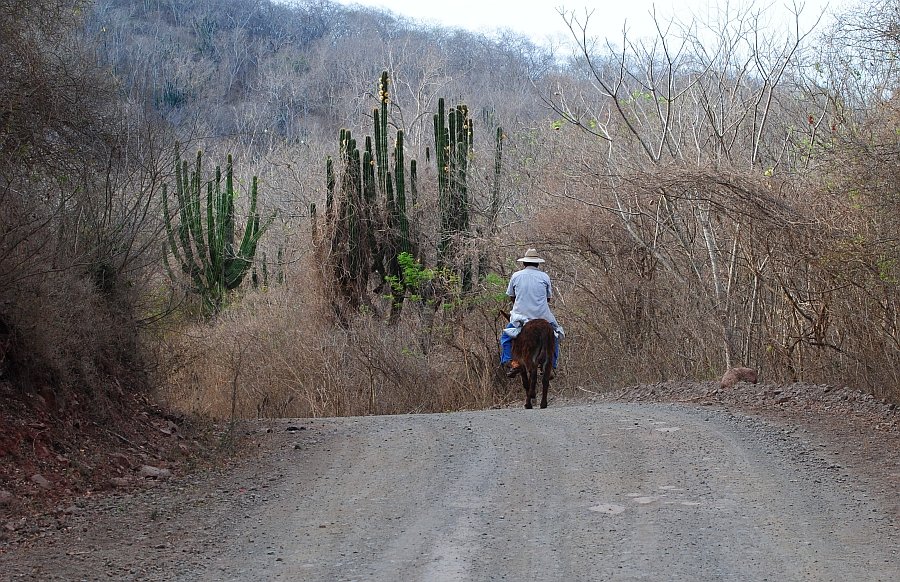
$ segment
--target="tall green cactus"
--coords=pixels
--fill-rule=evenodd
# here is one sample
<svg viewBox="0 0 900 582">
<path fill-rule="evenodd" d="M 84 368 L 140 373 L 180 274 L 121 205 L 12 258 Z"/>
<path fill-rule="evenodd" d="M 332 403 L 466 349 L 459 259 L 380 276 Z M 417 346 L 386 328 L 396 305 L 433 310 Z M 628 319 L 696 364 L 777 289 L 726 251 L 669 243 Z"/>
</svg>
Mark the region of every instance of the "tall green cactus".
<svg viewBox="0 0 900 582">
<path fill-rule="evenodd" d="M 434 117 L 435 143 L 435 156 L 438 168 L 438 179 L 441 215 L 441 231 L 439 235 L 438 266 L 460 266 L 464 289 L 468 290 L 471 286 L 471 267 L 460 256 L 462 239 L 471 236 L 470 222 L 471 204 L 468 194 L 468 163 L 473 147 L 474 122 L 468 115 L 468 107 L 460 104 L 446 114 L 444 99 L 438 100 L 438 112 Z"/>
<path fill-rule="evenodd" d="M 169 211 L 168 188 L 163 186 L 163 206 L 168 247 L 183 273 L 190 277 L 193 292 L 201 296 L 204 315 L 212 315 L 222 310 L 228 292 L 237 288 L 252 265 L 259 240 L 274 218 L 274 215 L 261 225 L 257 207 L 258 177 L 252 177 L 249 212 L 240 244 L 235 247 L 235 198 L 232 157 L 228 155 L 223 189 L 221 168 L 216 167 L 214 180 L 206 182 L 205 209 L 201 208 L 202 181 L 202 153 L 198 152 L 194 170 L 190 172 L 187 161 L 177 160 L 175 170 L 178 225 Z"/>
<path fill-rule="evenodd" d="M 450 236 L 451 230 L 449 222 L 451 218 L 449 179 L 451 172 L 449 160 L 450 156 L 450 147 L 448 131 L 445 124 L 445 102 L 443 98 L 438 99 L 438 111 L 434 116 L 435 158 L 437 169 L 440 223 L 437 264 L 441 267 L 445 266 L 450 246 Z"/>
<path fill-rule="evenodd" d="M 407 210 L 406 195 L 406 185 L 404 165 L 404 149 L 403 132 L 398 130 L 397 135 L 394 155 L 395 163 L 394 173 L 396 188 L 394 207 L 396 219 L 397 239 L 396 249 L 398 254 L 404 252 L 411 253 L 410 227 Z M 412 168 L 416 167 L 413 162 Z"/>
<path fill-rule="evenodd" d="M 332 158 L 329 156 L 326 161 L 326 207 L 325 218 L 326 222 L 330 222 L 333 218 L 334 196 L 336 182 Z M 343 134 L 340 142 L 343 143 Z"/>
<path fill-rule="evenodd" d="M 387 134 L 389 93 L 388 74 L 385 70 L 381 76 L 378 87 L 379 107 L 374 110 L 375 152 L 379 189 L 382 196 L 387 196 L 388 164 L 388 139 Z"/>
<path fill-rule="evenodd" d="M 410 192 L 410 201 L 413 206 L 417 205 L 418 191 L 417 161 L 413 159 L 410 163 L 410 178 L 409 182 Z"/>
</svg>

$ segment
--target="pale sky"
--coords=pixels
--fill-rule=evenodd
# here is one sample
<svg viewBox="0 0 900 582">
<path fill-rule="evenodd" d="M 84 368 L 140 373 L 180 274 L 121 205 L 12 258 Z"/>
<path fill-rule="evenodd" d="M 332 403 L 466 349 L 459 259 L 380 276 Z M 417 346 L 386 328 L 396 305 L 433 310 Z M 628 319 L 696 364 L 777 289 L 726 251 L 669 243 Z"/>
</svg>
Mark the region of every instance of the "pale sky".
<svg viewBox="0 0 900 582">
<path fill-rule="evenodd" d="M 614 41 L 621 38 L 623 26 L 628 28 L 630 38 L 635 39 L 655 35 L 651 13 L 655 4 L 657 15 L 663 23 L 675 16 L 682 20 L 691 20 L 691 13 L 696 14 L 699 20 L 707 21 L 725 6 L 746 6 L 748 1 L 735 0 L 601 0 L 337 0 L 340 4 L 351 5 L 355 4 L 387 10 L 415 21 L 462 28 L 488 34 L 498 29 L 507 28 L 530 37 L 537 43 L 545 44 L 554 40 L 571 40 L 571 35 L 556 8 L 564 7 L 567 12 L 574 11 L 583 16 L 586 8 L 594 11 L 588 27 L 589 34 Z M 800 21 L 811 27 L 824 7 L 840 8 L 853 4 L 856 0 L 797 0 L 797 4 L 804 4 Z M 771 6 L 769 13 L 776 22 L 787 22 L 790 18 L 789 6 L 793 5 L 793 0 L 765 0 L 754 3 L 759 7 Z"/>
</svg>

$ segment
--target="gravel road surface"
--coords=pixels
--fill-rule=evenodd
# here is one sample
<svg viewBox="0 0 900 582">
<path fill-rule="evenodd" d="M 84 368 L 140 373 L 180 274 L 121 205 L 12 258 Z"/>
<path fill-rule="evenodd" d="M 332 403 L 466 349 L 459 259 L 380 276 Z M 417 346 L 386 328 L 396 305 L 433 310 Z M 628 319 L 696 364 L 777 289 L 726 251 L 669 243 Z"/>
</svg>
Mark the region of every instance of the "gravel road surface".
<svg viewBox="0 0 900 582">
<path fill-rule="evenodd" d="M 556 406 L 543 410 L 508 409 L 446 414 L 259 422 L 248 427 L 252 453 L 226 471 L 165 483 L 151 490 L 78 503 L 61 517 L 57 531 L 11 548 L 0 556 L 0 578 L 54 580 L 284 580 L 475 581 L 488 580 L 755 581 L 900 581 L 900 531 L 892 493 L 840 464 L 801 427 L 788 427 L 721 409 L 671 404 L 603 403 Z"/>
</svg>

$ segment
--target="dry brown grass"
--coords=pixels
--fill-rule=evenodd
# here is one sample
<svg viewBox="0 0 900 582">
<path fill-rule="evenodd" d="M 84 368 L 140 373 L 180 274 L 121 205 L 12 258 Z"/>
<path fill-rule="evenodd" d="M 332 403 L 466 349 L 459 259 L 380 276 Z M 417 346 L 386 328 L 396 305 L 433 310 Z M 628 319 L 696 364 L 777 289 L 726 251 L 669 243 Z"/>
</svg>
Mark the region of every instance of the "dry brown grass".
<svg viewBox="0 0 900 582">
<path fill-rule="evenodd" d="M 164 375 L 161 381 L 163 398 L 172 406 L 216 418 L 311 417 L 428 412 L 481 408 L 505 403 L 517 395 L 515 386 L 498 377 L 497 322 L 485 322 L 489 317 L 487 308 L 437 314 L 431 329 L 423 324 L 423 308 L 407 305 L 399 322 L 393 325 L 361 313 L 345 329 L 337 325 L 317 284 L 301 289 L 279 287 L 246 296 L 243 301 L 209 324 L 198 323 L 169 336 L 161 347 Z"/>
</svg>

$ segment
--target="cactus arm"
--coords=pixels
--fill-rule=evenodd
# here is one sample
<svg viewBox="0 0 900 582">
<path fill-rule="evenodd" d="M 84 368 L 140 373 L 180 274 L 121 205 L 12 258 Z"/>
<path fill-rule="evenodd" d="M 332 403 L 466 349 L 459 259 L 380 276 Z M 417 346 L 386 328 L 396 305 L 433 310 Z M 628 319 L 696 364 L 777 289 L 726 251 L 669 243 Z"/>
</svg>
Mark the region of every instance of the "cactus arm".
<svg viewBox="0 0 900 582">
<path fill-rule="evenodd" d="M 206 194 L 206 233 L 208 248 L 207 254 L 208 260 L 207 262 L 208 276 L 212 278 L 213 274 L 212 265 L 215 265 L 219 259 L 220 255 L 218 247 L 218 240 L 216 234 L 216 209 L 214 206 L 214 187 L 213 183 L 208 183 Z"/>
<path fill-rule="evenodd" d="M 437 166 L 440 222 L 438 255 L 437 260 L 438 266 L 445 266 L 450 244 L 450 228 L 452 212 L 450 201 L 449 182 L 450 171 L 449 148 L 449 133 L 445 124 L 445 102 L 443 98 L 438 99 L 438 112 L 434 117 L 435 149 L 435 159 Z"/>
<path fill-rule="evenodd" d="M 387 196 L 388 150 L 388 139 L 387 135 L 389 91 L 388 87 L 389 81 L 388 71 L 383 71 L 379 83 L 379 108 L 374 115 L 375 123 L 375 142 L 376 150 L 375 154 L 378 166 L 378 175 L 380 190 L 383 196 Z"/>
<path fill-rule="evenodd" d="M 258 191 L 258 178 L 254 176 L 251 183 L 250 206 L 247 222 L 239 249 L 227 262 L 225 272 L 225 285 L 227 289 L 234 289 L 239 285 L 252 263 L 260 239 L 275 218 L 274 212 L 261 226 L 259 213 L 257 209 Z"/>
<path fill-rule="evenodd" d="M 395 150 L 395 164 L 396 196 L 395 200 L 397 227 L 399 230 L 399 241 L 396 247 L 399 252 L 410 252 L 410 241 L 409 224 L 406 205 L 406 200 L 404 158 L 404 147 L 403 132 L 398 130 L 397 134 Z"/>
<path fill-rule="evenodd" d="M 179 264 L 184 273 L 189 274 L 189 270 L 179 251 L 172 226 L 172 215 L 170 215 L 168 204 L 168 189 L 166 184 L 162 184 L 162 198 L 164 222 L 167 237 L 168 245 L 175 259 Z"/>
<path fill-rule="evenodd" d="M 326 196 L 325 219 L 325 224 L 327 225 L 331 223 L 331 218 L 333 215 L 333 210 L 335 186 L 336 182 L 334 170 L 334 166 L 332 158 L 329 156 L 326 160 Z"/>
<path fill-rule="evenodd" d="M 417 202 L 417 163 L 414 158 L 410 163 L 410 178 L 409 182 L 410 190 L 410 201 L 413 206 L 415 206 Z"/>
<path fill-rule="evenodd" d="M 187 177 L 188 169 L 186 161 L 182 166 L 180 173 L 181 180 L 177 180 L 176 196 L 178 200 L 178 212 L 179 216 L 178 235 L 183 255 L 183 270 L 193 276 L 196 269 L 196 264 L 194 260 L 190 238 L 189 211 L 188 207 L 190 203 L 189 196 L 189 185 Z"/>
<path fill-rule="evenodd" d="M 202 164 L 202 153 L 198 150 L 195 173 L 193 174 L 188 198 L 189 202 L 189 223 L 191 237 L 195 243 L 198 258 L 201 264 L 205 260 L 206 254 L 206 248 L 203 240 L 201 204 L 200 201 L 201 196 Z"/>
</svg>

